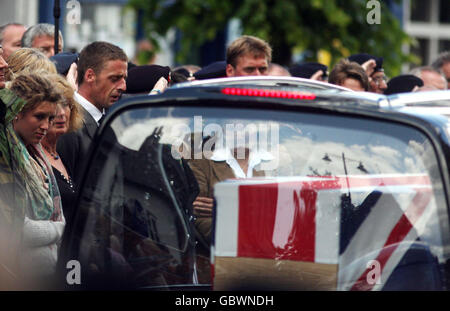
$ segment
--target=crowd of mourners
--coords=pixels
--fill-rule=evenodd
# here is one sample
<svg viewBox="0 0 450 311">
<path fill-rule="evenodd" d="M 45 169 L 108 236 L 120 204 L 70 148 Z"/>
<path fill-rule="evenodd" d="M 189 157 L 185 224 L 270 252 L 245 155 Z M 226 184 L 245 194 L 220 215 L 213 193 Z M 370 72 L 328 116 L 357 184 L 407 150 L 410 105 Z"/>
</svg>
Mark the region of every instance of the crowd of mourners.
<svg viewBox="0 0 450 311">
<path fill-rule="evenodd" d="M 227 49 L 226 60 L 215 62 L 202 68 L 195 65 L 186 65 L 173 68 L 156 65 L 135 65 L 121 48 L 111 43 L 99 41 L 90 43 L 78 53 L 63 52 L 64 42 L 60 32 L 58 52 L 54 48 L 54 26 L 49 24 L 39 24 L 26 28 L 23 24 L 11 23 L 0 27 L 0 265 L 0 287 L 7 288 L 13 284 L 32 284 L 55 273 L 59 247 L 66 223 L 73 213 L 76 194 L 88 150 L 95 132 L 109 108 L 122 98 L 139 94 L 158 95 L 174 83 L 213 78 L 266 75 L 289 76 L 310 79 L 338 85 L 352 90 L 385 94 L 450 89 L 450 52 L 444 52 L 430 65 L 413 69 L 410 73 L 387 79 L 383 67 L 383 57 L 362 53 L 352 55 L 336 64 L 329 73 L 326 65 L 316 62 L 299 63 L 287 68 L 271 62 L 272 50 L 269 43 L 257 37 L 244 35 L 232 42 Z M 198 183 L 198 193 L 192 203 L 193 213 L 197 216 L 196 226 L 200 236 L 209 244 L 211 237 L 211 223 L 213 203 L 212 190 L 215 183 L 228 177 L 246 177 L 254 175 L 248 163 L 244 161 L 223 169 L 223 175 L 220 179 L 210 174 L 212 162 L 194 162 L 189 163 Z"/>
</svg>

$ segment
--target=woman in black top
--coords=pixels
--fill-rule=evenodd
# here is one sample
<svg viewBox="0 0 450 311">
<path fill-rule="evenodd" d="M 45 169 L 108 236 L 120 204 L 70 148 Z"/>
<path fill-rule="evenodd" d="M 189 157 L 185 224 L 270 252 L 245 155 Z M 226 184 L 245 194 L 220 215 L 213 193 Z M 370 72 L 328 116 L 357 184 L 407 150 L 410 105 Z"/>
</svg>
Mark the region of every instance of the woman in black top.
<svg viewBox="0 0 450 311">
<path fill-rule="evenodd" d="M 72 214 L 75 202 L 76 194 L 76 188 L 71 177 L 73 173 L 68 168 L 63 162 L 56 151 L 56 146 L 58 138 L 62 135 L 68 132 L 74 131 L 81 127 L 82 121 L 82 115 L 74 98 L 74 90 L 66 80 L 61 76 L 57 74 L 53 74 L 49 76 L 57 89 L 63 94 L 64 100 L 58 104 L 57 113 L 52 126 L 48 131 L 46 135 L 41 142 L 44 152 L 52 166 L 54 172 L 61 196 L 63 212 L 66 219 L 67 224 Z"/>
</svg>

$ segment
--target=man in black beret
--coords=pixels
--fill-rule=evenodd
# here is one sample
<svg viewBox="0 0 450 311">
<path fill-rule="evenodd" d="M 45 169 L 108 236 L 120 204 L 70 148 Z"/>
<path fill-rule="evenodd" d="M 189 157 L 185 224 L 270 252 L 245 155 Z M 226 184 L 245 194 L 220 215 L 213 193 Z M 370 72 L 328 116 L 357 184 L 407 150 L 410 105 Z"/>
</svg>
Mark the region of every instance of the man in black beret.
<svg viewBox="0 0 450 311">
<path fill-rule="evenodd" d="M 383 94 L 384 90 L 386 90 L 387 86 L 387 79 L 384 73 L 384 69 L 382 68 L 383 62 L 383 58 L 374 56 L 366 53 L 355 54 L 351 55 L 348 59 L 359 64 L 363 67 L 367 74 L 369 78 L 369 91 L 374 93 Z"/>
<path fill-rule="evenodd" d="M 79 54 L 77 53 L 63 52 L 52 56 L 49 58 L 55 65 L 58 73 L 64 76 L 75 91 L 78 91 L 77 72 L 77 65 Z"/>
<path fill-rule="evenodd" d="M 327 82 L 328 78 L 328 68 L 326 65 L 316 62 L 305 62 L 307 63 L 297 64 L 293 65 L 289 70 L 292 76 L 297 77 Z"/>
<path fill-rule="evenodd" d="M 132 67 L 128 72 L 128 76 L 126 82 L 126 94 L 146 94 L 150 93 L 160 78 L 162 77 L 169 81 L 170 67 L 166 66 L 154 65 L 143 65 L 139 66 Z"/>
<path fill-rule="evenodd" d="M 404 75 L 400 75 L 393 78 L 389 80 L 387 84 L 387 88 L 384 92 L 385 95 L 388 95 L 400 93 L 414 92 L 415 91 L 424 85 L 423 81 L 419 78 L 413 75 L 408 74 Z"/>
<path fill-rule="evenodd" d="M 58 73 L 62 75 L 66 76 L 69 70 L 71 65 L 78 62 L 78 58 L 79 54 L 77 53 L 63 52 L 57 54 L 50 57 L 50 59 L 55 65 Z"/>
<path fill-rule="evenodd" d="M 226 61 L 216 61 L 206 66 L 194 73 L 194 76 L 196 80 L 220 78 L 226 77 L 226 65 L 227 67 Z"/>
<path fill-rule="evenodd" d="M 184 64 L 186 65 L 181 65 L 174 68 L 172 68 L 172 73 L 175 73 L 183 75 L 187 80 L 187 81 L 191 81 L 195 80 L 195 73 L 202 69 L 202 68 L 196 65 L 192 64 Z"/>
</svg>

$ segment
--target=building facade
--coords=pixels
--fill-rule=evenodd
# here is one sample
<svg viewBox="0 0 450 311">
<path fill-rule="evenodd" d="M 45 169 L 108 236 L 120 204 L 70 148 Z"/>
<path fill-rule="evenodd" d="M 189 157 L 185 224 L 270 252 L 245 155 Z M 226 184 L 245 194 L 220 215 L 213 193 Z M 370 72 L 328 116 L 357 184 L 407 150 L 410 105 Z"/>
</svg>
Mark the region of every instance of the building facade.
<svg viewBox="0 0 450 311">
<path fill-rule="evenodd" d="M 429 65 L 437 56 L 441 52 L 446 51 L 450 51 L 450 0 L 403 0 L 403 27 L 406 33 L 407 33 L 418 41 L 416 46 L 406 46 L 404 51 L 408 51 L 420 57 L 422 62 L 421 65 Z"/>
</svg>

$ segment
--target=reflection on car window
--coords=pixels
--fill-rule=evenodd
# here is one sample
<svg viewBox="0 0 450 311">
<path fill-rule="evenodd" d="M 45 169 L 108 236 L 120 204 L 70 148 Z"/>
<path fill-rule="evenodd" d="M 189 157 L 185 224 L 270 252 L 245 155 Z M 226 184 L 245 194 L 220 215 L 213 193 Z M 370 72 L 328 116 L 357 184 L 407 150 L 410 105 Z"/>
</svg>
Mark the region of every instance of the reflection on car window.
<svg viewBox="0 0 450 311">
<path fill-rule="evenodd" d="M 81 237 L 81 255 L 91 275 L 105 274 L 113 270 L 118 279 L 139 287 L 214 283 L 216 288 L 231 282 L 233 273 L 227 274 L 229 255 L 221 256 L 222 244 L 239 224 L 230 222 L 231 205 L 256 210 L 276 209 L 276 218 L 259 236 L 262 242 L 266 237 L 278 255 L 265 257 L 276 261 L 285 260 L 296 218 L 295 213 L 295 193 L 319 185 L 328 191 L 317 199 L 324 215 L 334 215 L 330 229 L 338 240 L 329 239 L 321 260 L 335 273 L 332 289 L 359 289 L 355 282 L 365 273 L 367 263 L 354 263 L 376 257 L 386 241 L 383 230 L 391 230 L 402 215 L 410 216 L 408 208 L 421 198 L 426 201 L 421 218 L 413 223 L 404 240 L 395 240 L 402 245 L 394 251 L 395 263 L 390 262 L 383 266 L 387 271 L 384 284 L 396 277 L 396 265 L 404 259 L 413 245 L 425 248 L 440 265 L 447 258 L 443 251 L 439 206 L 446 206 L 442 190 L 438 185 L 441 179 L 434 150 L 426 136 L 411 128 L 387 122 L 323 114 L 240 109 L 165 107 L 131 109 L 116 117 L 106 129 L 82 194 L 82 203 L 88 220 Z M 269 207 L 270 199 L 243 207 L 233 192 L 242 185 L 255 185 L 266 194 L 276 188 L 278 197 Z M 381 222 L 390 217 L 393 223 L 364 232 L 359 231 L 369 212 Z M 216 199 L 217 203 L 209 214 L 194 207 L 198 197 Z M 215 243 L 215 281 L 211 279 L 209 254 L 211 243 Z M 262 248 L 252 255 L 264 253 L 268 248 Z M 357 235 L 361 238 L 357 244 L 352 238 Z M 359 260 L 349 256 L 356 253 L 360 255 Z M 320 214 L 314 221 L 321 222 Z"/>
<path fill-rule="evenodd" d="M 416 158 L 417 152 L 426 154 L 425 148 L 430 148 L 430 145 L 423 145 L 424 138 L 417 137 L 406 142 L 394 137 L 388 132 L 375 134 L 371 132 L 370 126 L 365 125 L 361 122 L 355 126 L 344 126 L 346 121 L 342 120 L 338 123 L 331 117 L 323 116 L 317 117 L 313 115 L 304 117 L 312 119 L 307 123 L 282 121 L 276 122 L 265 120 L 204 117 L 201 111 L 193 117 L 162 117 L 155 108 L 150 116 L 149 111 L 140 112 L 141 118 L 131 118 L 128 125 L 126 114 L 112 125 L 120 143 L 128 148 L 137 150 L 148 136 L 157 128 L 162 128 L 161 143 L 179 146 L 183 142 L 188 145 L 194 143 L 195 138 L 203 143 L 203 139 L 220 131 L 221 136 L 216 138 L 216 145 L 225 145 L 229 135 L 236 135 L 235 139 L 231 138 L 231 143 L 237 143 L 239 133 L 245 131 L 247 141 L 254 137 L 256 149 L 272 150 L 278 164 L 275 172 L 268 172 L 271 176 L 275 173 L 279 176 L 316 175 L 333 175 L 344 174 L 344 160 L 349 174 L 406 173 L 413 173 L 424 172 L 425 168 L 421 158 Z M 327 125 L 327 119 L 334 120 Z M 400 131 L 398 137 L 403 137 Z M 167 112 L 171 115 L 170 108 Z M 192 150 L 197 146 L 193 145 Z"/>
</svg>

